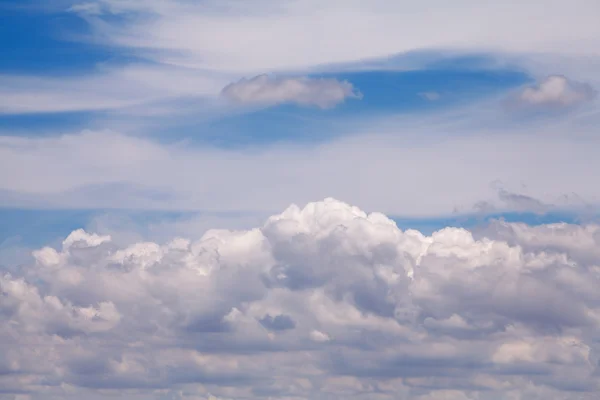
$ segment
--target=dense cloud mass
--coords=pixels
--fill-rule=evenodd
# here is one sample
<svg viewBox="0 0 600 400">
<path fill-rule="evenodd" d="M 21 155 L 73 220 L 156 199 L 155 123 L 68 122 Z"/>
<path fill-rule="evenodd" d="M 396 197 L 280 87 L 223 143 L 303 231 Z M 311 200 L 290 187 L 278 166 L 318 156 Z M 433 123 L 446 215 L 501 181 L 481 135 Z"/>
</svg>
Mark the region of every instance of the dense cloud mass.
<svg viewBox="0 0 600 400">
<path fill-rule="evenodd" d="M 390 218 L 378 213 L 369 214 L 339 201 L 328 199 L 299 208 L 294 206 L 268 219 L 262 227 L 246 231 L 211 230 L 195 243 L 179 237 L 165 244 L 139 243 L 122 248 L 110 238 L 77 230 L 70 234 L 59 249 L 45 247 L 32 253 L 36 262 L 0 276 L 0 399 L 100 398 L 157 399 L 354 399 L 495 400 L 596 399 L 598 391 L 598 355 L 600 335 L 600 226 L 559 224 L 536 226 L 495 222 L 476 233 L 450 227 L 427 236 L 413 230 L 401 231 Z"/>
</svg>

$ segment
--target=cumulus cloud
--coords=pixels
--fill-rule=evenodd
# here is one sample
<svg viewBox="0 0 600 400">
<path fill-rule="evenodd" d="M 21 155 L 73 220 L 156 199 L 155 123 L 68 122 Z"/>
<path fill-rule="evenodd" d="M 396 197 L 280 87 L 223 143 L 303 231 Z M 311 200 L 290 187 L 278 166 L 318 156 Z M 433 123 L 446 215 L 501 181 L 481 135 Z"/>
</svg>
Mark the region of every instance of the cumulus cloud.
<svg viewBox="0 0 600 400">
<path fill-rule="evenodd" d="M 34 252 L 35 263 L 0 277 L 0 385 L 4 396 L 28 395 L 32 398 L 100 398 L 119 394 L 128 398 L 211 399 L 259 398 L 306 399 L 344 398 L 353 399 L 594 399 L 599 389 L 597 380 L 600 321 L 600 298 L 597 287 L 600 277 L 600 226 L 558 224 L 536 227 L 495 221 L 484 234 L 475 235 L 465 229 L 445 228 L 427 237 L 414 230 L 402 231 L 382 213 L 368 213 L 331 198 L 301 208 L 294 205 L 267 220 L 261 227 L 240 231 L 210 230 L 197 241 L 176 238 L 166 243 L 140 242 L 123 248 L 109 237 L 78 230 L 67 237 L 59 249 L 45 247 Z"/>
<path fill-rule="evenodd" d="M 314 106 L 324 109 L 331 108 L 343 102 L 347 99 L 362 99 L 362 94 L 356 90 L 350 82 L 333 79 L 301 77 L 293 78 L 271 77 L 267 75 L 260 75 L 250 79 L 244 79 L 226 86 L 221 92 L 224 97 L 232 101 L 244 104 L 252 104 L 271 105 L 291 103 L 303 106 Z"/>
<path fill-rule="evenodd" d="M 585 103 L 594 99 L 597 93 L 589 84 L 573 81 L 561 75 L 553 75 L 546 78 L 534 86 L 523 89 L 518 96 L 518 103 L 523 106 L 544 107 L 571 107 Z"/>
</svg>

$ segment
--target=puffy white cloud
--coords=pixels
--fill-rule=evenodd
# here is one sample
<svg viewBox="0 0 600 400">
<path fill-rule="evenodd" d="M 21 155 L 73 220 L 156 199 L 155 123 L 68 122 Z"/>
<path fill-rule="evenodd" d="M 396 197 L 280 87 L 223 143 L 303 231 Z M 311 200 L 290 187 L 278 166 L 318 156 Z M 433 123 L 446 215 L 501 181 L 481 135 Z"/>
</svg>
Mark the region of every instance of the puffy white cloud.
<svg viewBox="0 0 600 400">
<path fill-rule="evenodd" d="M 312 399 L 330 398 L 383 399 L 594 399 L 600 389 L 597 382 L 600 321 L 600 252 L 600 227 L 562 224 L 533 227 L 522 224 L 492 223 L 486 231 L 475 233 L 456 228 L 446 228 L 427 236 L 413 230 L 403 231 L 381 213 L 367 213 L 331 198 L 299 208 L 293 205 L 258 228 L 238 231 L 210 230 L 197 241 L 176 238 L 165 244 L 142 242 L 123 247 L 110 238 L 77 230 L 64 240 L 61 249 L 43 248 L 34 252 L 35 263 L 0 277 L 0 380 L 3 396 L 28 395 L 32 398 L 102 398 L 106 396 L 165 399 L 253 398 Z"/>
<path fill-rule="evenodd" d="M 302 106 L 314 106 L 324 109 L 331 108 L 341 103 L 348 98 L 357 99 L 362 98 L 362 94 L 354 89 L 351 83 L 330 78 L 286 77 L 271 77 L 267 75 L 260 75 L 250 79 L 244 79 L 226 86 L 222 91 L 222 95 L 232 101 L 245 104 L 274 105 L 288 103 L 292 103 Z"/>
<path fill-rule="evenodd" d="M 535 86 L 525 88 L 519 93 L 518 100 L 519 104 L 524 106 L 545 107 L 572 107 L 593 100 L 596 96 L 596 91 L 588 84 L 578 82 L 567 79 L 565 76 L 557 75 L 553 75 L 547 77 Z"/>
</svg>

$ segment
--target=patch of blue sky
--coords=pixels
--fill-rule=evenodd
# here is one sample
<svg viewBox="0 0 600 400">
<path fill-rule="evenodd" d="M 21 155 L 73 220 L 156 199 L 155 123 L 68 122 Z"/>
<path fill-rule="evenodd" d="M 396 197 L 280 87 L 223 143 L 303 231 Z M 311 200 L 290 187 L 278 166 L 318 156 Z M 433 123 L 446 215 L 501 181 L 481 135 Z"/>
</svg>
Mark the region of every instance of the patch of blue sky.
<svg viewBox="0 0 600 400">
<path fill-rule="evenodd" d="M 134 230 L 141 234 L 148 233 L 152 225 L 166 225 L 190 221 L 202 217 L 210 217 L 234 220 L 235 218 L 247 216 L 247 212 L 217 212 L 181 211 L 143 210 L 111 209 L 32 209 L 0 208 L 0 247 L 5 247 L 13 243 L 32 248 L 52 244 L 57 245 L 71 232 L 78 229 L 84 229 L 94 232 L 105 233 L 97 223 L 98 220 L 109 221 L 112 229 L 124 231 Z"/>
<path fill-rule="evenodd" d="M 89 32 L 87 23 L 80 17 L 63 9 L 42 12 L 34 8 L 22 7 L 0 7 L 2 22 L 0 26 L 0 46 L 2 53 L 0 60 L 0 74 L 37 75 L 67 75 L 83 72 L 94 68 L 100 63 L 118 64 L 132 61 L 137 59 L 132 53 L 121 48 L 96 45 L 89 41 L 82 40 Z"/>
<path fill-rule="evenodd" d="M 410 71 L 378 71 L 347 73 L 334 75 L 337 79 L 350 81 L 363 95 L 362 101 L 349 101 L 332 111 L 352 115 L 359 111 L 364 112 L 390 112 L 399 111 L 406 112 L 465 103 L 487 96 L 491 96 L 531 81 L 530 77 L 521 71 L 494 69 L 473 69 L 449 67 L 432 69 L 428 68 Z M 434 93 L 438 94 L 440 98 L 432 99 L 425 95 Z"/>
<path fill-rule="evenodd" d="M 8 245 L 9 243 L 18 241 L 20 244 L 34 247 L 41 246 L 65 237 L 65 235 L 74 230 L 83 227 L 92 217 L 95 211 L 83 210 L 44 210 L 10 209 L 0 209 L 0 245 Z"/>
<path fill-rule="evenodd" d="M 97 231 L 99 227 L 95 222 L 99 218 L 119 222 L 110 228 L 125 231 L 133 229 L 142 235 L 152 233 L 151 226 L 166 226 L 170 224 L 183 223 L 208 216 L 232 220 L 249 216 L 249 212 L 206 213 L 195 211 L 182 211 L 100 210 L 61 210 L 51 209 L 45 210 L 0 208 L 0 248 L 18 244 L 23 247 L 36 248 L 50 243 L 57 246 L 71 232 L 80 228 Z M 492 220 L 502 219 L 507 222 L 522 222 L 533 226 L 537 225 L 562 222 L 577 224 L 597 221 L 599 215 L 582 217 L 579 213 L 551 211 L 543 214 L 524 212 L 511 212 L 482 215 L 460 215 L 444 217 L 420 218 L 391 217 L 402 230 L 414 229 L 428 235 L 437 230 L 447 227 L 460 227 L 469 229 L 484 226 Z"/>
<path fill-rule="evenodd" d="M 84 111 L 86 112 L 39 113 L 27 114 L 0 114 L 0 134 L 10 136 L 53 136 L 53 135 L 79 131 L 90 128 L 90 121 L 97 117 L 98 112 Z"/>
</svg>

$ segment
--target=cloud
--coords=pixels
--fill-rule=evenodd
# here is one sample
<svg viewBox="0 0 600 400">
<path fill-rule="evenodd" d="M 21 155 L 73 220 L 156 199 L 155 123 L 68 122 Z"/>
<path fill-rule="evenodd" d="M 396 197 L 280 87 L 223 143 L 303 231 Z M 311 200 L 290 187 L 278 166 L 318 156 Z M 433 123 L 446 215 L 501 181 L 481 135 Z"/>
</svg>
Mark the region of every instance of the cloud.
<svg viewBox="0 0 600 400">
<path fill-rule="evenodd" d="M 6 206 L 36 208 L 115 208 L 177 210 L 274 212 L 292 202 L 332 196 L 346 199 L 367 209 L 377 209 L 396 216 L 434 216 L 451 215 L 456 208 L 470 211 L 473 204 L 493 197 L 496 206 L 504 211 L 523 210 L 525 204 L 508 195 L 498 203 L 498 191 L 490 188 L 490 181 L 501 180 L 507 193 L 519 193 L 523 182 L 529 186 L 526 195 L 545 204 L 560 204 L 569 207 L 561 198 L 566 193 L 576 193 L 592 206 L 597 205 L 600 192 L 589 180 L 597 178 L 600 165 L 593 149 L 600 141 L 589 119 L 580 124 L 572 119 L 547 125 L 547 121 L 539 120 L 508 129 L 490 130 L 488 123 L 500 121 L 496 114 L 489 115 L 490 120 L 473 118 L 486 113 L 481 103 L 473 110 L 461 110 L 424 120 L 422 116 L 383 121 L 379 120 L 353 120 L 337 126 L 345 136 L 302 145 L 282 142 L 259 147 L 219 148 L 194 141 L 168 143 L 143 136 L 130 136 L 108 131 L 85 131 L 67 135 L 23 138 L 0 135 L 0 175 L 0 203 Z M 13 174 L 13 166 L 19 166 L 19 175 Z M 514 143 L 519 143 L 519 151 L 514 151 Z"/>
<path fill-rule="evenodd" d="M 451 8 L 445 1 L 433 0 L 416 4 L 404 1 L 395 2 L 376 0 L 370 5 L 357 1 L 330 1 L 325 4 L 311 0 L 290 0 L 274 6 L 267 1 L 231 2 L 225 8 L 220 1 L 211 0 L 197 4 L 182 0 L 160 1 L 135 1 L 100 0 L 93 2 L 109 12 L 94 18 L 86 17 L 97 39 L 112 46 L 134 50 L 140 55 L 165 63 L 204 69 L 215 69 L 257 74 L 275 71 L 294 71 L 330 64 L 380 58 L 413 50 L 432 49 L 526 53 L 545 53 L 598 56 L 600 32 L 594 17 L 600 11 L 598 3 L 582 0 L 566 3 L 554 0 L 550 8 L 544 0 L 505 4 L 500 3 L 481 6 L 470 0 L 454 1 Z M 544 21 L 532 18 L 544 6 L 547 12 Z M 138 18 L 128 18 L 126 24 L 112 15 L 133 15 Z M 570 29 L 555 29 L 557 25 Z M 479 21 L 488 21 L 483 27 Z"/>
<path fill-rule="evenodd" d="M 495 4 L 488 7 L 473 6 L 471 0 L 458 1 L 450 8 L 441 0 L 431 0 L 428 4 L 410 5 L 379 0 L 373 8 L 354 0 L 349 2 L 332 1 L 324 5 L 308 0 L 287 1 L 275 7 L 262 0 L 228 2 L 224 7 L 221 1 L 209 0 L 196 4 L 185 0 L 139 1 L 92 0 L 81 2 L 55 1 L 53 5 L 38 4 L 39 8 L 56 12 L 70 12 L 82 18 L 90 27 L 67 36 L 73 40 L 85 40 L 111 48 L 114 54 L 135 58 L 138 62 L 124 66 L 104 60 L 98 70 L 81 76 L 82 71 L 66 65 L 60 77 L 0 76 L 0 114 L 46 112 L 91 111 L 117 110 L 122 113 L 153 113 L 175 112 L 178 106 L 174 100 L 186 101 L 190 98 L 213 99 L 226 84 L 242 77 L 274 72 L 301 75 L 322 68 L 344 68 L 339 63 L 355 63 L 354 68 L 364 68 L 366 62 L 375 63 L 394 55 L 433 49 L 454 53 L 519 54 L 543 53 L 573 56 L 569 63 L 589 68 L 588 59 L 598 60 L 598 27 L 592 16 L 598 13 L 598 5 L 582 0 L 566 5 L 557 2 L 546 15 L 545 21 L 531 19 L 545 3 L 539 0 L 522 4 Z M 427 61 L 409 61 L 410 68 L 423 66 Z M 558 25 L 572 27 L 568 31 L 549 28 Z M 483 30 L 477 21 L 489 21 Z M 312 12 L 316 6 L 321 11 L 318 15 Z M 199 106 L 187 113 L 194 114 Z M 114 67 L 105 72 L 106 65 Z M 582 63 L 581 54 L 587 54 Z"/>
<path fill-rule="evenodd" d="M 191 98 L 208 99 L 216 97 L 222 87 L 232 77 L 214 73 L 201 73 L 171 66 L 133 64 L 125 66 L 100 68 L 85 75 L 77 74 L 67 77 L 52 77 L 0 75 L 0 114 L 54 113 L 61 112 L 118 110 L 125 115 L 130 108 L 145 106 L 147 110 L 152 110 L 152 105 L 169 100 L 180 98 Z"/>
<path fill-rule="evenodd" d="M 163 244 L 143 241 L 123 247 L 108 236 L 77 230 L 67 237 L 59 248 L 45 247 L 32 252 L 36 262 L 0 276 L 0 315 L 0 381 L 5 395 L 22 394 L 37 398 L 101 398 L 120 395 L 129 398 L 247 398 L 452 399 L 593 399 L 598 390 L 598 333 L 600 322 L 600 297 L 597 290 L 600 226 L 558 224 L 533 227 L 496 221 L 482 237 L 463 229 L 446 228 L 427 236 L 413 230 L 401 231 L 384 214 L 366 212 L 331 198 L 301 208 L 294 205 L 271 217 L 260 227 L 241 231 L 209 230 L 197 242 L 177 237 Z"/>
<path fill-rule="evenodd" d="M 546 78 L 537 85 L 523 89 L 518 96 L 518 103 L 523 106 L 562 108 L 576 106 L 591 101 L 595 98 L 597 93 L 590 85 L 570 80 L 563 76 L 559 75 L 553 75 Z"/>
<path fill-rule="evenodd" d="M 354 89 L 352 84 L 346 81 L 341 82 L 335 79 L 313 78 L 303 77 L 295 78 L 270 77 L 266 75 L 260 75 L 250 79 L 244 79 L 226 86 L 221 92 L 224 97 L 232 101 L 244 104 L 275 105 L 279 104 L 292 103 L 302 106 L 314 106 L 324 109 L 331 108 L 343 102 L 348 98 L 353 99 L 362 99 L 362 94 Z"/>
</svg>

